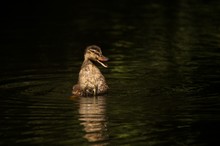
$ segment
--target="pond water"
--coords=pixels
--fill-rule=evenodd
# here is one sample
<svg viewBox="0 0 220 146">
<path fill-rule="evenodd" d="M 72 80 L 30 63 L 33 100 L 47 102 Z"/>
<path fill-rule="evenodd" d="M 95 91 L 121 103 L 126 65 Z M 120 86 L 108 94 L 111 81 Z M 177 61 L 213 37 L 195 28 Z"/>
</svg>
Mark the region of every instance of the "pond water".
<svg viewBox="0 0 220 146">
<path fill-rule="evenodd" d="M 7 14 L 3 15 L 2 40 L 0 54 L 1 75 L 0 82 L 1 118 L 0 145 L 91 145 L 95 146 L 112 145 L 121 145 L 132 146 L 137 145 L 162 146 L 181 145 L 200 146 L 211 145 L 219 141 L 220 117 L 220 75 L 220 6 L 218 1 L 186 1 L 180 0 L 170 3 L 162 1 L 131 1 L 127 0 L 107 2 L 97 0 L 93 1 L 85 1 L 74 3 L 60 3 L 30 4 L 26 7 L 19 3 L 23 9 L 17 8 L 16 5 L 10 6 Z M 83 58 L 83 53 L 86 45 L 95 44 L 101 47 L 104 55 L 110 58 L 107 69 L 99 66 L 106 79 L 110 89 L 106 96 L 73 98 L 71 94 L 72 86 L 77 82 L 78 74 Z M 15 9 L 12 13 L 9 9 Z"/>
</svg>

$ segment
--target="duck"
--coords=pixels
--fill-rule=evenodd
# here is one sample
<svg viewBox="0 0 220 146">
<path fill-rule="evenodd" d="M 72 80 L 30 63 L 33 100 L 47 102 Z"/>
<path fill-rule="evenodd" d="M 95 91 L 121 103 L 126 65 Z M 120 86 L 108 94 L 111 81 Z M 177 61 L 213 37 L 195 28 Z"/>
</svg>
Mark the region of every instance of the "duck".
<svg viewBox="0 0 220 146">
<path fill-rule="evenodd" d="M 81 68 L 79 72 L 78 80 L 77 84 L 73 86 L 72 93 L 73 95 L 78 96 L 96 96 L 106 94 L 109 88 L 106 82 L 106 80 L 105 78 L 97 66 L 97 64 L 99 64 L 105 68 L 108 68 L 108 65 L 106 63 L 109 59 L 102 54 L 102 51 L 100 47 L 96 45 L 91 45 L 87 47 L 86 48 L 84 54 L 84 60 L 81 66 Z"/>
</svg>

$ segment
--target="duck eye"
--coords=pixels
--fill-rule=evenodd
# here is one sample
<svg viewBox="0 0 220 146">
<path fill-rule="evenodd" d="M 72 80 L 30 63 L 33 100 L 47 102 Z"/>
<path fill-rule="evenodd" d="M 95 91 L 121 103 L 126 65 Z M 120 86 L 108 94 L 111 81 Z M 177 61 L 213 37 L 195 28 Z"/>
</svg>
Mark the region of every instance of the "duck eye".
<svg viewBox="0 0 220 146">
<path fill-rule="evenodd" d="M 95 50 L 91 49 L 90 51 L 95 54 L 99 56 L 100 56 L 100 53 Z"/>
</svg>

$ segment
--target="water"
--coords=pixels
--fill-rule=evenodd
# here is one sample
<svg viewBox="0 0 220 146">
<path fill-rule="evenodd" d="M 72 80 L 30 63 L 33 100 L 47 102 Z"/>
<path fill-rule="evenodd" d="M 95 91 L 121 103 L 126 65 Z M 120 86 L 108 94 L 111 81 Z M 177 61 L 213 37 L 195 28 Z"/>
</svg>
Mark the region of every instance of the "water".
<svg viewBox="0 0 220 146">
<path fill-rule="evenodd" d="M 29 4 L 31 6 L 15 13 L 5 14 L 3 18 L 2 39 L 0 55 L 1 73 L 0 83 L 1 115 L 0 145 L 92 145 L 96 146 L 109 145 L 147 145 L 158 146 L 182 145 L 201 146 L 212 145 L 219 140 L 220 116 L 220 101 L 219 97 L 220 71 L 219 67 L 220 63 L 220 18 L 219 14 L 220 8 L 219 1 L 178 1 L 170 3 L 159 1 L 138 2 L 126 1 L 108 3 L 97 0 L 77 3 Z M 108 95 L 91 98 L 72 98 L 71 93 L 71 88 L 77 82 L 78 74 L 83 58 L 84 47 L 91 44 L 96 44 L 102 46 L 104 55 L 110 58 L 108 70 L 100 67 L 110 87 Z M 11 7 L 18 10 L 16 6 Z"/>
</svg>

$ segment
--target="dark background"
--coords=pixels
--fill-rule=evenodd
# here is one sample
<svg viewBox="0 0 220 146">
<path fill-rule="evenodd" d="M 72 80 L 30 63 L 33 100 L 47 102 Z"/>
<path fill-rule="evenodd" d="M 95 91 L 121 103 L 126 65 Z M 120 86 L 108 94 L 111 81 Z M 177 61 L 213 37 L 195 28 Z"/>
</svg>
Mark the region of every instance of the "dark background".
<svg viewBox="0 0 220 146">
<path fill-rule="evenodd" d="M 83 1 L 53 2 L 27 2 L 1 2 L 0 17 L 1 21 L 0 36 L 0 56 L 1 74 L 0 86 L 1 108 L 1 145 L 29 144 L 36 144 L 41 145 L 50 144 L 67 145 L 92 144 L 83 138 L 85 133 L 79 117 L 84 116 L 77 113 L 81 106 L 88 104 L 81 98 L 73 102 L 67 98 L 71 93 L 72 86 L 77 82 L 78 74 L 83 58 L 84 49 L 87 45 L 96 44 L 102 47 L 104 55 L 110 58 L 109 69 L 100 68 L 105 76 L 110 87 L 110 92 L 106 98 L 97 104 L 106 111 L 102 116 L 106 117 L 109 138 L 103 142 L 115 145 L 129 144 L 134 145 L 191 145 L 200 146 L 217 144 L 219 137 L 219 119 L 220 103 L 219 99 L 220 71 L 220 4 L 218 0 L 201 1 L 197 0 L 181 1 L 166 1 L 160 0 L 152 1 L 112 0 L 107 2 L 99 0 L 81 0 Z"/>
</svg>

